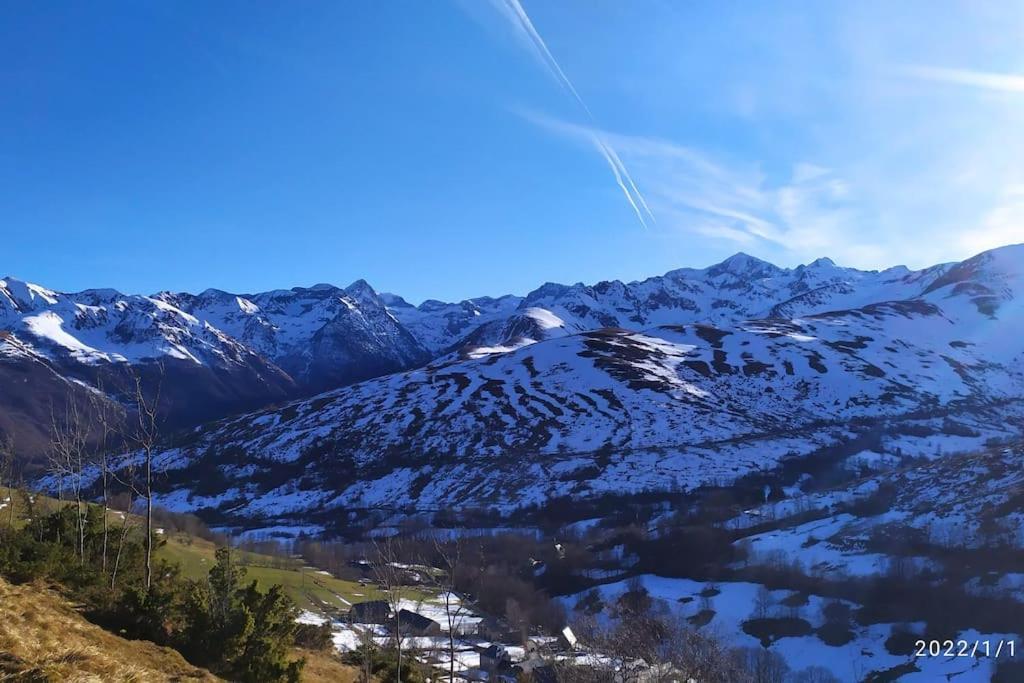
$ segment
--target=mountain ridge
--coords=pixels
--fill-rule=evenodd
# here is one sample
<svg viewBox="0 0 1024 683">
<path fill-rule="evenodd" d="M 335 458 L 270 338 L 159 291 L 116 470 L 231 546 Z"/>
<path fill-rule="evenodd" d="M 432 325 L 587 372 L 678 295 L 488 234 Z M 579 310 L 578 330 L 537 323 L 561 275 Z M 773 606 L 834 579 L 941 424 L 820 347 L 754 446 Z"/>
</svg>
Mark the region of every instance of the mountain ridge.
<svg viewBox="0 0 1024 683">
<path fill-rule="evenodd" d="M 65 293 L 9 277 L 0 281 L 0 372 L 24 372 L 43 365 L 67 384 L 125 385 L 127 373 L 137 373 L 152 382 L 159 375 L 172 386 L 168 424 L 173 427 L 190 425 L 435 363 L 506 353 L 542 341 L 604 328 L 641 330 L 665 325 L 701 323 L 729 327 L 745 319 L 792 318 L 833 310 L 850 309 L 887 300 L 904 300 L 941 288 L 942 278 L 959 277 L 961 288 L 972 286 L 985 303 L 995 301 L 983 283 L 970 284 L 971 260 L 913 271 L 899 266 L 877 272 L 845 268 L 824 257 L 794 268 L 781 268 L 741 252 L 707 268 L 681 268 L 631 283 L 608 279 L 592 285 L 545 283 L 523 296 L 478 297 L 453 303 L 429 299 L 414 307 L 397 294 L 379 293 L 362 278 L 343 288 L 325 284 L 249 294 L 209 288 L 197 294 L 162 292 L 149 296 L 124 294 L 108 287 Z M 32 424 L 32 449 L 39 450 L 46 430 L 37 415 Z M 109 391 L 111 399 L 124 403 L 125 397 Z"/>
<path fill-rule="evenodd" d="M 856 287 L 840 287 L 800 303 L 794 316 L 742 317 L 744 310 L 776 310 L 762 292 L 790 292 L 801 280 L 745 286 L 742 294 L 757 293 L 717 320 L 660 322 L 665 306 L 597 310 L 618 322 L 640 313 L 643 326 L 603 325 L 579 331 L 556 325 L 560 333 L 478 353 L 446 353 L 421 367 L 332 390 L 313 398 L 204 426 L 164 449 L 157 460 L 166 474 L 161 504 L 251 524 L 324 523 L 339 511 L 385 507 L 432 510 L 448 502 L 513 511 L 567 496 L 581 499 L 658 490 L 679 491 L 728 482 L 859 438 L 863 430 L 878 432 L 879 449 L 920 457 L 934 457 L 933 449 L 977 448 L 993 439 L 1018 438 L 1024 419 L 1024 351 L 1018 343 L 1024 322 L 1024 245 L 974 256 L 958 275 L 947 265 L 925 272 L 882 271 L 858 278 Z M 575 306 L 581 292 L 597 303 L 623 289 L 610 285 L 571 291 L 543 311 L 568 310 L 575 324 L 601 316 Z M 945 434 L 939 441 L 906 436 L 924 431 Z M 669 308 L 696 317 L 705 309 Z M 669 284 L 692 286 L 689 278 Z"/>
</svg>

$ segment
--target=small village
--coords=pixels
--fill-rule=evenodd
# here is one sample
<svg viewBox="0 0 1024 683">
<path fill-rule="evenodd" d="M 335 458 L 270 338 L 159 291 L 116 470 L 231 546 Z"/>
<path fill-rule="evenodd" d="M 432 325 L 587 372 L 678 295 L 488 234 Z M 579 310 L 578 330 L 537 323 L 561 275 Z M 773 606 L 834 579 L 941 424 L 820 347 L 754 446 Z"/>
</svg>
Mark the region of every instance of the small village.
<svg viewBox="0 0 1024 683">
<path fill-rule="evenodd" d="M 334 646 L 343 654 L 363 649 L 393 647 L 400 641 L 403 654 L 437 670 L 436 681 L 451 678 L 462 681 L 497 681 L 513 683 L 526 675 L 539 683 L 552 683 L 563 678 L 557 674 L 561 666 L 612 667 L 611 659 L 584 646 L 569 625 L 556 634 L 523 633 L 501 619 L 482 614 L 474 608 L 469 598 L 449 591 L 416 599 L 407 596 L 423 584 L 423 578 L 443 571 L 433 567 L 392 563 L 392 577 L 400 577 L 400 587 L 374 582 L 375 567 L 365 559 L 351 563 L 365 574 L 359 584 L 385 593 L 385 598 L 351 603 L 347 611 L 336 610 L 324 615 L 306 611 L 300 616 L 300 622 L 318 625 L 330 621 Z M 654 676 L 633 673 L 629 682 L 643 683 Z M 637 662 L 630 671 L 641 672 L 647 667 Z M 658 680 L 673 680 L 661 671 Z"/>
<path fill-rule="evenodd" d="M 419 589 L 427 576 L 437 575 L 443 571 L 429 566 L 392 563 L 390 575 L 399 586 L 391 586 L 375 582 L 375 566 L 367 560 L 352 561 L 353 568 L 362 572 L 359 584 L 384 592 L 387 599 L 372 599 L 351 603 L 347 611 L 331 610 L 329 614 L 319 615 L 306 610 L 299 619 L 305 623 L 320 624 L 330 620 L 334 645 L 342 653 L 368 648 L 393 646 L 401 639 L 402 651 L 419 662 L 435 668 L 440 676 L 446 678 L 453 672 L 458 681 L 515 681 L 523 674 L 530 674 L 535 681 L 556 681 L 554 663 L 592 660 L 594 654 L 585 651 L 569 626 L 554 635 L 524 634 L 513 628 L 503 620 L 480 614 L 464 596 L 447 591 L 434 596 L 422 596 Z"/>
</svg>

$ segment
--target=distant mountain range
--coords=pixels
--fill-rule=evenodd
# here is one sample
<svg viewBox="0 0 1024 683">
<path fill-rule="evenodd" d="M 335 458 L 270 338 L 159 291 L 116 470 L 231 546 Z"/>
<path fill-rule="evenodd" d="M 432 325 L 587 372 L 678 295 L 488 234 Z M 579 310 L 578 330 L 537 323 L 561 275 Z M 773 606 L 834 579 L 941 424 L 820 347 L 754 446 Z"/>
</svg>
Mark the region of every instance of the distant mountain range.
<svg viewBox="0 0 1024 683">
<path fill-rule="evenodd" d="M 252 295 L 215 292 L 134 297 L 103 290 L 64 295 L 9 279 L 0 283 L 0 373 L 47 372 L 51 385 L 89 383 L 99 368 L 165 363 L 165 377 L 189 397 L 176 411 L 179 424 L 329 390 L 312 398 L 204 426 L 181 437 L 164 454 L 164 504 L 251 519 L 310 520 L 340 507 L 400 506 L 434 508 L 450 503 L 516 508 L 560 496 L 593 496 L 724 482 L 847 439 L 858 424 L 877 423 L 894 451 L 950 448 L 950 442 L 900 437 L 912 424 L 957 420 L 963 445 L 1019 432 L 1024 372 L 1024 246 L 1013 246 L 914 272 L 902 266 L 879 272 L 843 268 L 826 259 L 786 270 L 741 253 L 709 268 L 678 270 L 639 282 L 542 286 L 527 295 L 411 305 L 396 295 L 378 294 L 362 280 L 344 289 L 325 285 Z"/>
</svg>

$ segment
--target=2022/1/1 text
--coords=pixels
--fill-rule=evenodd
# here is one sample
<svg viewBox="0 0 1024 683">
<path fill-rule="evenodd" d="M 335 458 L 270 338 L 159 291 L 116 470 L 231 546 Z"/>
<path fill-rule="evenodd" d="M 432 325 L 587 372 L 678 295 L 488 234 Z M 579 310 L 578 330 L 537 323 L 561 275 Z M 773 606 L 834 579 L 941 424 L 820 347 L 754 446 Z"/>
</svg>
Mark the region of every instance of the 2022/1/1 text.
<svg viewBox="0 0 1024 683">
<path fill-rule="evenodd" d="M 914 657 L 1016 657 L 1016 642 L 1012 640 L 917 640 L 915 644 Z"/>
</svg>

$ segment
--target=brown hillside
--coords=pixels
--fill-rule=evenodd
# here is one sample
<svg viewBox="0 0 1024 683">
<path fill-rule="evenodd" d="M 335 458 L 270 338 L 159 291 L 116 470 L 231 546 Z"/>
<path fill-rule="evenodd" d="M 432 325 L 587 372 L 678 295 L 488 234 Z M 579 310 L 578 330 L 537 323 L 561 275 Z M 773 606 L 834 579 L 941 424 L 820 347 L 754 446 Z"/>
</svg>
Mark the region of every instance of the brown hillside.
<svg viewBox="0 0 1024 683">
<path fill-rule="evenodd" d="M 15 586 L 0 578 L 0 681 L 39 682 L 59 681 L 73 683 L 114 682 L 213 681 L 220 680 L 206 671 L 189 665 L 175 650 L 157 646 L 147 641 L 132 641 L 121 638 L 88 622 L 54 591 L 34 585 Z"/>
</svg>

